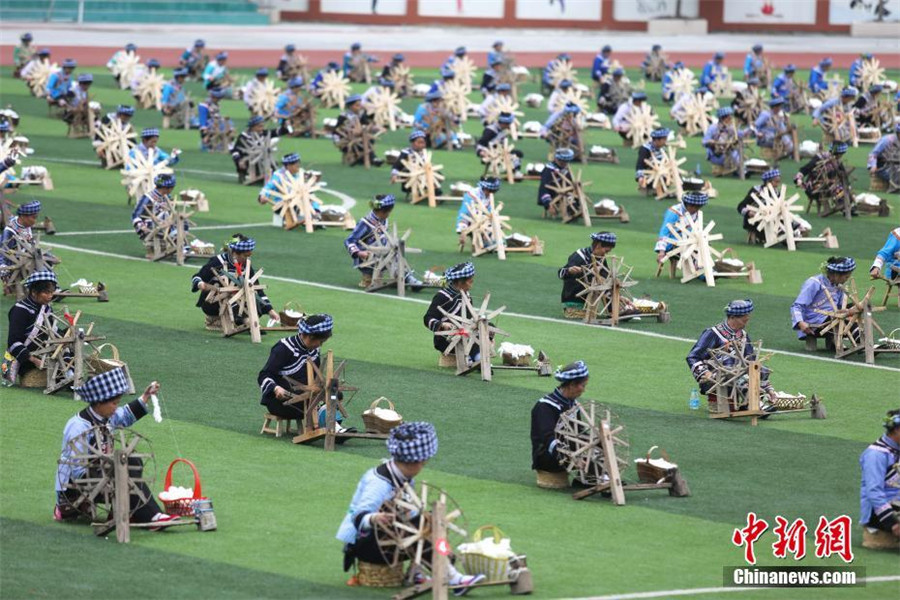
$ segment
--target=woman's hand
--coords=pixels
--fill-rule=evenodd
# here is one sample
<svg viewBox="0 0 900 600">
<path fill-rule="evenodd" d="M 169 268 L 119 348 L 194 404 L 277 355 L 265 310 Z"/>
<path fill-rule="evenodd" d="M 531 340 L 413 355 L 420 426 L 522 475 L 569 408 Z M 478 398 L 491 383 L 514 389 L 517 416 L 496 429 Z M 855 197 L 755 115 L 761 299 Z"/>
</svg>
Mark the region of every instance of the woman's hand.
<svg viewBox="0 0 900 600">
<path fill-rule="evenodd" d="M 151 396 L 157 394 L 160 388 L 160 384 L 156 381 L 152 381 L 148 386 L 143 393 L 140 399 L 145 403 L 150 401 Z"/>
<path fill-rule="evenodd" d="M 798 329 L 802 332 L 808 335 L 813 335 L 813 331 L 809 324 L 804 321 L 800 321 L 797 325 Z"/>
<path fill-rule="evenodd" d="M 274 394 L 277 400 L 286 400 L 291 398 L 292 394 L 281 386 L 276 386 L 274 390 Z"/>
</svg>

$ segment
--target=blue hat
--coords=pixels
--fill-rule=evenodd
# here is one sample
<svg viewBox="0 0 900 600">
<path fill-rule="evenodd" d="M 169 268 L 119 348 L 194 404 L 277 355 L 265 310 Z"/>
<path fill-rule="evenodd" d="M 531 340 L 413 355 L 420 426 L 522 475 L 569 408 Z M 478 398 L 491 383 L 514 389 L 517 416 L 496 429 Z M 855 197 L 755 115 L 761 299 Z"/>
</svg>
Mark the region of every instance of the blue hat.
<svg viewBox="0 0 900 600">
<path fill-rule="evenodd" d="M 570 61 L 571 57 L 569 53 L 560 53 L 557 57 L 558 60 Z"/>
<path fill-rule="evenodd" d="M 637 91 L 632 93 L 632 100 L 645 100 L 647 99 L 647 95 L 645 92 Z"/>
<path fill-rule="evenodd" d="M 443 98 L 443 93 L 439 90 L 435 90 L 435 91 L 426 93 L 425 100 L 429 102 Z"/>
<path fill-rule="evenodd" d="M 226 60 L 228 57 L 228 53 L 224 51 L 220 52 L 216 55 L 216 60 Z"/>
<path fill-rule="evenodd" d="M 455 77 L 455 73 L 453 69 L 447 66 L 443 66 L 440 70 L 441 78 L 451 78 Z"/>
<path fill-rule="evenodd" d="M 662 46 L 659 44 L 653 44 L 651 48 L 652 51 L 657 51 L 662 49 Z"/>
<path fill-rule="evenodd" d="M 362 98 L 360 94 L 353 94 L 348 97 L 345 101 L 345 106 L 349 106 L 353 104 L 362 100 Z"/>
<path fill-rule="evenodd" d="M 600 51 L 604 53 L 613 51 L 612 50 L 612 47 L 609 45 L 604 45 Z"/>
<path fill-rule="evenodd" d="M 698 206 L 702 207 L 708 203 L 709 197 L 706 193 L 700 192 L 686 192 L 683 196 L 682 201 L 684 205 Z"/>
<path fill-rule="evenodd" d="M 853 87 L 847 87 L 842 89 L 841 93 L 841 97 L 855 97 L 857 94 L 857 90 Z"/>
<path fill-rule="evenodd" d="M 857 267 L 854 259 L 850 257 L 830 257 L 825 266 L 828 271 L 839 273 L 847 273 L 852 272 Z"/>
<path fill-rule="evenodd" d="M 88 73 L 83 73 L 78 75 L 77 80 L 78 83 L 91 83 L 93 82 L 93 78 L 92 74 Z"/>
<path fill-rule="evenodd" d="M 678 69 L 684 67 L 684 65 L 683 61 L 676 61 L 674 65 L 674 68 Z"/>
<path fill-rule="evenodd" d="M 499 92 L 502 91 L 511 91 L 511 85 L 508 83 L 501 83 L 496 85 L 495 90 Z"/>
<path fill-rule="evenodd" d="M 42 206 L 40 201 L 34 200 L 28 203 L 24 203 L 18 207 L 16 213 L 19 215 L 33 215 L 38 214 L 41 210 Z"/>
<path fill-rule="evenodd" d="M 148 67 L 153 68 L 158 68 L 161 66 L 159 60 L 153 58 L 149 60 L 148 59 L 147 65 Z"/>
<path fill-rule="evenodd" d="M 447 281 L 452 281 L 471 278 L 475 276 L 475 265 L 471 262 L 464 262 L 466 263 L 461 263 L 447 269 L 444 274 Z"/>
<path fill-rule="evenodd" d="M 4 120 L 5 121 L 0 121 L 0 132 L 8 132 L 12 129 L 8 121 Z"/>
<path fill-rule="evenodd" d="M 297 163 L 301 162 L 301 156 L 297 153 L 291 153 L 283 156 L 282 160 L 282 164 L 285 165 Z"/>
<path fill-rule="evenodd" d="M 64 68 L 71 68 L 73 69 L 77 67 L 77 62 L 73 59 L 65 59 L 62 64 L 63 69 Z"/>
<path fill-rule="evenodd" d="M 357 50 L 361 49 L 361 43 L 359 42 L 355 42 L 351 44 L 351 50 Z"/>
<path fill-rule="evenodd" d="M 339 69 L 339 67 L 338 63 L 334 61 L 330 61 L 327 65 L 327 68 L 331 70 L 335 70 Z"/>
<path fill-rule="evenodd" d="M 820 66 L 831 66 L 833 63 L 832 58 L 828 57 L 826 57 L 819 62 Z"/>
<path fill-rule="evenodd" d="M 615 246 L 617 242 L 617 237 L 615 233 L 609 232 L 597 232 L 591 234 L 590 237 L 592 241 L 599 242 L 606 245 L 611 245 Z"/>
<path fill-rule="evenodd" d="M 408 422 L 391 429 L 386 443 L 388 451 L 394 460 L 403 463 L 417 463 L 427 461 L 435 455 L 438 449 L 438 439 L 434 426 L 426 422 Z"/>
<path fill-rule="evenodd" d="M 253 115 L 248 121 L 248 127 L 252 127 L 261 124 L 265 122 L 265 117 L 258 115 Z"/>
<path fill-rule="evenodd" d="M 290 79 L 288 83 L 289 88 L 302 87 L 304 82 L 302 76 L 295 76 Z"/>
<path fill-rule="evenodd" d="M 868 53 L 863 53 L 861 54 L 862 58 L 867 59 L 871 59 L 875 56 L 871 53 L 866 52 Z"/>
<path fill-rule="evenodd" d="M 770 107 L 774 107 L 783 105 L 785 103 L 785 99 L 780 97 L 776 98 L 773 98 L 769 100 L 768 104 Z"/>
<path fill-rule="evenodd" d="M 226 97 L 228 93 L 226 89 L 220 88 L 212 88 L 209 92 L 209 94 L 212 98 L 219 99 Z"/>
<path fill-rule="evenodd" d="M 760 80 L 756 77 L 750 77 L 752 78 L 747 79 L 746 83 L 749 85 L 760 85 Z"/>
<path fill-rule="evenodd" d="M 405 56 L 401 53 L 398 53 L 393 55 L 392 60 L 396 62 L 401 62 L 405 60 Z"/>
<path fill-rule="evenodd" d="M 884 87 L 880 84 L 874 84 L 870 86 L 869 90 L 868 90 L 870 94 L 879 93 L 883 91 Z"/>
<path fill-rule="evenodd" d="M 564 108 L 564 113 L 576 114 L 580 113 L 581 109 L 578 105 L 572 102 L 567 102 Z"/>
<path fill-rule="evenodd" d="M 650 135 L 651 139 L 667 139 L 669 135 L 670 131 L 668 128 L 660 128 L 652 131 Z"/>
<path fill-rule="evenodd" d="M 33 37 L 31 33 L 24 33 L 20 38 L 21 40 L 26 41 L 32 41 Z"/>
<path fill-rule="evenodd" d="M 796 71 L 796 66 L 792 64 L 787 64 L 784 69 L 785 73 L 792 73 Z"/>
<path fill-rule="evenodd" d="M 378 210 L 387 208 L 395 206 L 396 199 L 394 195 L 390 194 L 380 194 L 375 196 L 371 203 L 370 203 L 373 209 Z"/>
<path fill-rule="evenodd" d="M 47 48 L 42 48 L 36 53 L 40 56 L 47 56 L 51 55 L 51 51 Z"/>
<path fill-rule="evenodd" d="M 294 44 L 287 44 L 285 47 L 285 51 L 289 53 L 292 52 L 293 52 L 297 49 L 296 48 Z"/>
<path fill-rule="evenodd" d="M 178 68 L 174 70 L 173 75 L 175 77 L 184 77 L 188 75 L 188 70 L 185 68 Z"/>
<path fill-rule="evenodd" d="M 478 181 L 479 187 L 484 190 L 492 192 L 497 192 L 500 188 L 500 182 L 499 178 L 493 177 L 485 177 Z"/>
<path fill-rule="evenodd" d="M 144 128 L 141 133 L 141 139 L 152 137 L 159 137 L 160 135 L 159 129 L 155 128 Z"/>
<path fill-rule="evenodd" d="M 196 39 L 194 43 L 194 46 L 197 47 L 205 47 L 205 41 L 202 39 Z"/>
<path fill-rule="evenodd" d="M 424 138 L 428 137 L 425 131 L 420 129 L 415 129 L 409 134 L 408 139 L 411 142 L 417 139 Z"/>
<path fill-rule="evenodd" d="M 228 248 L 236 252 L 250 252 L 254 250 L 256 243 L 253 238 L 250 238 L 242 240 L 238 239 L 234 239 L 227 244 Z"/>
<path fill-rule="evenodd" d="M 761 174 L 762 182 L 768 182 L 775 179 L 781 177 L 781 173 L 779 169 L 775 168 L 776 169 L 771 169 L 766 171 Z"/>
<path fill-rule="evenodd" d="M 461 46 L 456 48 L 454 52 L 455 56 L 456 56 L 460 57 L 465 55 L 467 51 L 465 46 Z"/>
<path fill-rule="evenodd" d="M 257 76 L 268 76 L 269 72 L 268 68 L 262 67 L 257 70 L 255 74 Z"/>
<path fill-rule="evenodd" d="M 723 52 L 716 52 L 714 56 L 714 59 L 719 60 L 724 59 L 725 55 Z"/>
<path fill-rule="evenodd" d="M 585 361 L 579 360 L 566 367 L 559 367 L 554 374 L 554 377 L 561 382 L 566 382 L 585 378 L 589 377 L 589 371 Z"/>
<path fill-rule="evenodd" d="M 123 367 L 117 367 L 111 370 L 101 373 L 92 377 L 86 381 L 79 387 L 74 388 L 74 390 L 82 400 L 91 404 L 95 404 L 105 402 L 121 396 L 129 391 L 129 384 Z"/>
<path fill-rule="evenodd" d="M 306 316 L 298 322 L 298 332 L 304 334 L 320 334 L 332 332 L 333 327 L 333 319 L 331 315 L 324 313 L 320 314 Z M 317 321 L 312 323 L 309 321 Z"/>
<path fill-rule="evenodd" d="M 570 148 L 558 148 L 554 154 L 554 158 L 561 161 L 566 162 L 570 162 L 574 160 L 575 156 L 574 150 Z"/>
<path fill-rule="evenodd" d="M 732 300 L 725 308 L 725 312 L 726 316 L 743 316 L 752 313 L 754 309 L 754 302 L 750 299 L 745 299 L 741 300 Z"/>
<path fill-rule="evenodd" d="M 119 114 L 133 116 L 135 111 L 134 107 L 126 105 L 119 105 L 117 108 L 116 113 Z"/>
<path fill-rule="evenodd" d="M 572 82 L 568 79 L 564 79 L 560 81 L 559 86 L 562 89 L 567 89 L 571 87 L 572 86 Z"/>
<path fill-rule="evenodd" d="M 619 76 L 624 75 L 624 69 L 620 68 L 617 68 L 613 70 L 612 75 L 615 76 Z"/>
<path fill-rule="evenodd" d="M 722 118 L 727 117 L 733 115 L 734 111 L 729 105 L 725 107 L 720 107 L 717 111 L 717 117 L 721 119 Z"/>
<path fill-rule="evenodd" d="M 842 154 L 848 152 L 848 145 L 843 142 L 834 141 L 831 146 L 831 152 L 835 154 Z"/>
<path fill-rule="evenodd" d="M 38 282 L 43 281 L 51 281 L 57 284 L 57 278 L 54 272 L 49 270 L 39 270 L 41 271 L 36 271 L 29 275 L 24 282 L 25 287 L 29 287 Z"/>
<path fill-rule="evenodd" d="M 126 51 L 132 52 L 137 50 L 137 45 L 133 43 L 129 43 L 124 46 Z"/>
<path fill-rule="evenodd" d="M 512 124 L 515 120 L 515 116 L 511 113 L 505 112 L 501 112 L 497 119 L 498 123 L 505 124 Z"/>
<path fill-rule="evenodd" d="M 501 46 L 505 43 L 501 40 L 495 40 L 493 44 L 492 43 L 492 47 Z"/>
<path fill-rule="evenodd" d="M 763 49 L 763 45 L 761 44 L 756 44 L 752 46 L 752 50 L 757 53 L 762 51 Z"/>
<path fill-rule="evenodd" d="M 389 78 L 385 77 L 379 77 L 378 82 L 378 84 L 384 87 L 394 88 L 396 86 L 395 85 L 394 81 Z"/>
<path fill-rule="evenodd" d="M 161 188 L 168 188 L 175 187 L 176 183 L 176 179 L 175 175 L 171 174 L 161 174 L 154 179 L 154 183 L 156 187 Z"/>
</svg>

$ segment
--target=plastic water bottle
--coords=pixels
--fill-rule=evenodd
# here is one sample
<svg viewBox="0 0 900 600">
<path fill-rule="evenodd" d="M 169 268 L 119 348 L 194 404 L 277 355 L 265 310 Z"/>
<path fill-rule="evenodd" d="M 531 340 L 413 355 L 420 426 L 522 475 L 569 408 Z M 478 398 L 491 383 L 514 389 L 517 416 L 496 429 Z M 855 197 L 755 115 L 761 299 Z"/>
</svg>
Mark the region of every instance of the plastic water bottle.
<svg viewBox="0 0 900 600">
<path fill-rule="evenodd" d="M 699 393 L 697 389 L 692 389 L 689 400 L 689 406 L 690 410 L 698 410 L 700 406 L 700 400 Z"/>
</svg>

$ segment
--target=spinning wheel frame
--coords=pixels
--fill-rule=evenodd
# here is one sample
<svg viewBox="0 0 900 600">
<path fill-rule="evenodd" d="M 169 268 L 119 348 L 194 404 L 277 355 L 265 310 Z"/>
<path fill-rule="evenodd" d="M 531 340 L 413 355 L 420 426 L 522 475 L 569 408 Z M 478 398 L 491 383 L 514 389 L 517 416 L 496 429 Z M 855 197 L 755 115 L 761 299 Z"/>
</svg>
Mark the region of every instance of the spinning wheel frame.
<svg viewBox="0 0 900 600">
<path fill-rule="evenodd" d="M 319 97 L 323 107 L 343 109 L 345 104 L 346 99 L 350 93 L 350 82 L 342 73 L 334 71 L 328 71 L 323 74 L 320 87 L 320 93 Z"/>
<path fill-rule="evenodd" d="M 619 473 L 624 472 L 630 465 L 630 448 L 623 425 L 617 424 L 618 419 L 612 414 L 606 406 L 591 400 L 581 402 L 576 401 L 574 406 L 561 415 L 557 423 L 554 434 L 557 441 L 556 451 L 560 458 L 560 465 L 570 474 L 588 486 L 597 486 L 611 479 L 610 469 L 606 463 L 607 458 L 602 445 L 601 438 L 603 434 L 600 421 L 604 420 L 609 424 L 610 432 L 615 450 L 615 461 Z"/>
<path fill-rule="evenodd" d="M 436 208 L 436 191 L 445 177 L 440 172 L 444 166 L 440 164 L 436 165 L 432 164 L 432 153 L 426 149 L 419 153 L 413 152 L 409 153 L 408 157 L 401 161 L 406 170 L 397 174 L 397 179 L 410 190 L 410 200 L 412 204 L 416 204 L 427 197 L 429 207 Z"/>
<path fill-rule="evenodd" d="M 148 69 L 141 78 L 134 92 L 137 99 L 138 103 L 142 109 L 150 109 L 161 110 L 162 106 L 161 99 L 162 90 L 164 83 L 164 77 L 157 71 L 151 71 Z"/>
<path fill-rule="evenodd" d="M 638 148 L 642 145 L 650 140 L 650 133 L 661 126 L 658 116 L 654 113 L 649 105 L 642 103 L 639 108 L 633 105 L 630 112 L 625 119 L 628 124 L 628 129 L 625 136 L 631 140 L 632 148 Z"/>
</svg>

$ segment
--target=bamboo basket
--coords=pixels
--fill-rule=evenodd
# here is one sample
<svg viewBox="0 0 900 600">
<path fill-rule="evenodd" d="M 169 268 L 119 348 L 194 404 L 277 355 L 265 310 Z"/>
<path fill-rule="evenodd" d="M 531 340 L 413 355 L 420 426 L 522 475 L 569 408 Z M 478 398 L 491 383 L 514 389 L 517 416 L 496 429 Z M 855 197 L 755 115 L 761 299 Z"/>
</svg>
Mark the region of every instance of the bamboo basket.
<svg viewBox="0 0 900 600">
<path fill-rule="evenodd" d="M 885 349 L 900 350 L 900 328 L 898 328 L 893 330 L 884 337 L 878 340 L 878 347 Z"/>
<path fill-rule="evenodd" d="M 363 412 L 362 416 L 366 432 L 387 434 L 392 429 L 403 423 L 402 416 L 397 420 L 387 420 L 375 415 L 374 411 L 382 402 L 386 402 L 389 410 L 396 410 L 394 405 L 387 397 L 379 397 L 371 403 L 370 408 Z"/>
<path fill-rule="evenodd" d="M 35 368 L 34 369 L 30 369 L 23 375 L 19 376 L 19 386 L 23 388 L 47 388 L 47 375 L 46 370 Z"/>
<path fill-rule="evenodd" d="M 505 582 L 509 580 L 509 558 L 496 558 L 475 552 L 460 552 L 459 556 L 464 570 L 467 574 L 484 574 L 487 582 Z M 499 528 L 493 525 L 484 525 L 473 532 L 473 542 L 481 541 L 485 532 L 490 531 L 496 544 L 505 536 Z"/>
<path fill-rule="evenodd" d="M 358 582 L 360 586 L 369 587 L 398 587 L 402 584 L 403 576 L 403 562 L 395 566 L 368 563 L 360 560 L 357 561 L 358 571 Z"/>
<path fill-rule="evenodd" d="M 723 273 L 738 273 L 744 271 L 747 265 L 738 266 L 732 265 L 724 261 L 725 258 L 739 260 L 732 248 L 725 248 L 721 254 L 721 258 L 715 261 L 714 270 Z"/>
<path fill-rule="evenodd" d="M 279 312 L 280 321 L 283 326 L 297 326 L 300 320 L 305 314 L 301 305 L 293 301 L 289 301 L 284 304 L 283 310 Z M 287 315 L 287 311 L 291 309 L 300 313 L 301 317 L 292 317 Z"/>
<path fill-rule="evenodd" d="M 650 463 L 652 452 L 659 447 L 653 446 L 648 451 L 643 460 L 639 459 L 635 460 L 639 480 L 643 483 L 657 483 L 670 477 L 676 468 L 667 469 L 656 466 Z M 666 452 L 663 449 L 660 453 L 662 458 L 668 462 L 671 462 Z"/>
<path fill-rule="evenodd" d="M 110 371 L 116 368 L 122 368 L 129 385 L 128 393 L 134 393 L 134 386 L 129 367 L 125 361 L 120 360 L 119 356 L 119 352 L 116 346 L 110 343 L 104 343 L 97 347 L 94 353 L 86 357 L 86 362 L 88 369 L 92 375 L 96 375 Z M 103 349 L 109 347 L 112 353 L 112 358 L 103 358 L 102 353 Z"/>
</svg>

